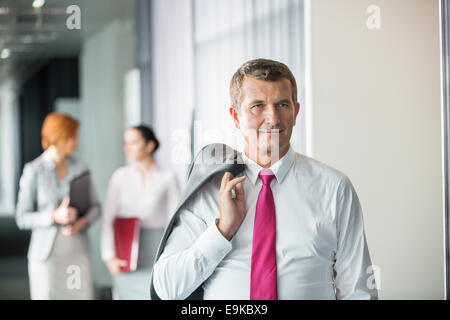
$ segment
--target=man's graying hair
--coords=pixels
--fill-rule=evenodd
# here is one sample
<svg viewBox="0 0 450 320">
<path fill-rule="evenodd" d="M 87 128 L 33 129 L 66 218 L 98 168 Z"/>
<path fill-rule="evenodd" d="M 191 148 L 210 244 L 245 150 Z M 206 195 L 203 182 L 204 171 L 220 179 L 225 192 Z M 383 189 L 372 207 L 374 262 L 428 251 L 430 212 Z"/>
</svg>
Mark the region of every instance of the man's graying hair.
<svg viewBox="0 0 450 320">
<path fill-rule="evenodd" d="M 232 106 L 237 109 L 239 109 L 241 103 L 242 85 L 244 77 L 249 77 L 266 81 L 274 82 L 282 78 L 285 78 L 289 80 L 291 84 L 292 98 L 294 103 L 297 103 L 297 86 L 295 78 L 289 68 L 284 64 L 277 61 L 266 59 L 255 59 L 244 63 L 235 73 L 232 78 L 230 85 L 230 95 Z"/>
</svg>

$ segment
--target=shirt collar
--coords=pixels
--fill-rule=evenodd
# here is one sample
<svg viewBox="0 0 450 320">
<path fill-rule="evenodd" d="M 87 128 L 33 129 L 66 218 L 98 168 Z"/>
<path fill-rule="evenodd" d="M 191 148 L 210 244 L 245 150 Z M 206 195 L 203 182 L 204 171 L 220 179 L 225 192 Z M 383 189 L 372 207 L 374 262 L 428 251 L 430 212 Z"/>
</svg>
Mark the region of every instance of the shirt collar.
<svg viewBox="0 0 450 320">
<path fill-rule="evenodd" d="M 292 165 L 294 161 L 294 152 L 291 146 L 290 146 L 288 151 L 283 157 L 273 164 L 270 168 L 274 174 L 276 178 L 278 183 L 282 183 L 287 173 Z M 247 157 L 244 152 L 241 152 L 243 160 L 246 165 L 245 173 L 248 178 L 253 185 L 255 185 L 257 181 L 259 174 L 260 170 L 265 169 L 259 165 L 255 162 Z"/>
</svg>

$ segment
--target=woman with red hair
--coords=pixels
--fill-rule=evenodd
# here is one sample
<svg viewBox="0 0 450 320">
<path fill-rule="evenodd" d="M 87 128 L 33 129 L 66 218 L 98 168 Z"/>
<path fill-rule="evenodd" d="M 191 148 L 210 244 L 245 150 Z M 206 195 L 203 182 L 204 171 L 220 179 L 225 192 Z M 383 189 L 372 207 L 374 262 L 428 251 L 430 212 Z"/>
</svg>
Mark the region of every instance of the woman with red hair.
<svg viewBox="0 0 450 320">
<path fill-rule="evenodd" d="M 89 241 L 86 229 L 100 216 L 100 206 L 91 180 L 88 178 L 89 197 L 87 201 L 87 210 L 82 217 L 75 207 L 71 207 L 69 198 L 71 181 L 87 172 L 88 168 L 84 162 L 73 156 L 79 144 L 78 132 L 80 125 L 79 121 L 63 113 L 53 112 L 46 117 L 42 126 L 42 146 L 45 151 L 37 158 L 25 165 L 20 181 L 20 187 L 16 212 L 16 223 L 20 229 L 32 229 L 32 234 L 28 254 L 28 265 L 31 299 L 94 299 L 94 294 L 89 249 Z"/>
</svg>

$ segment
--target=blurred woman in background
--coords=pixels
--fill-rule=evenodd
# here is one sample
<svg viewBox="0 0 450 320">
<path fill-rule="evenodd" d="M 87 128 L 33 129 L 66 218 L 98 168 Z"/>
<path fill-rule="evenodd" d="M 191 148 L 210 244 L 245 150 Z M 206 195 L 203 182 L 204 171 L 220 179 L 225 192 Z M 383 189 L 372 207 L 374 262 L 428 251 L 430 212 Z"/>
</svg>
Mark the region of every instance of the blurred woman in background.
<svg viewBox="0 0 450 320">
<path fill-rule="evenodd" d="M 100 216 L 100 208 L 94 188 L 90 180 L 90 192 L 88 209 L 84 217 L 78 217 L 78 213 L 76 208 L 69 206 L 70 182 L 75 178 L 88 171 L 87 165 L 79 159 L 73 156 L 79 144 L 78 134 L 80 122 L 66 114 L 54 112 L 46 117 L 42 126 L 42 146 L 45 151 L 37 158 L 25 165 L 20 181 L 20 187 L 16 212 L 16 223 L 20 229 L 32 229 L 32 234 L 28 254 L 28 265 L 31 299 L 94 299 L 94 293 L 90 259 L 89 254 L 89 241 L 86 229 Z"/>
<path fill-rule="evenodd" d="M 117 169 L 113 174 L 110 180 L 102 216 L 101 241 L 101 255 L 109 271 L 113 275 L 114 289 L 113 295 L 115 299 L 150 299 L 149 289 L 150 285 L 150 276 L 156 252 L 166 226 L 178 201 L 179 189 L 176 177 L 173 172 L 160 169 L 153 156 L 160 144 L 150 128 L 141 125 L 126 130 L 124 134 L 124 149 L 129 165 Z M 138 257 L 137 270 L 133 272 L 124 272 L 124 268 L 127 264 L 126 260 L 122 260 L 117 257 L 114 238 L 114 220 L 118 217 L 138 217 L 140 222 L 139 251 Z"/>
</svg>

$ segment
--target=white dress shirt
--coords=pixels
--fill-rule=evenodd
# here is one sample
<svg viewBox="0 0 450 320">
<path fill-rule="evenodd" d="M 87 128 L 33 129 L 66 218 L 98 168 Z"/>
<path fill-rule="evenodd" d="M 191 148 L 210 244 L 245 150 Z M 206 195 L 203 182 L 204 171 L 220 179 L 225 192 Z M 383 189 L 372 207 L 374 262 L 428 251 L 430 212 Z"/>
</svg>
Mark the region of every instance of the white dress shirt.
<svg viewBox="0 0 450 320">
<path fill-rule="evenodd" d="M 151 169 L 144 182 L 140 171 L 135 163 L 117 169 L 113 174 L 110 180 L 108 190 L 103 208 L 101 232 L 101 259 L 105 261 L 115 256 L 115 252 L 113 222 L 116 217 L 139 217 L 141 228 L 156 229 L 165 228 L 173 213 L 179 199 L 179 188 L 176 176 L 173 172 L 161 169 L 156 165 Z"/>
<path fill-rule="evenodd" d="M 270 168 L 276 176 L 271 183 L 276 209 L 277 286 L 279 299 L 377 299 L 377 289 L 369 289 L 367 283 L 373 284 L 368 278 L 373 275 L 366 272 L 371 263 L 364 231 L 362 210 L 356 193 L 350 181 L 346 175 L 312 158 L 296 153 L 290 148 L 287 154 Z M 216 176 L 191 198 L 182 210 L 169 237 L 162 255 L 154 267 L 154 288 L 161 299 L 186 299 L 198 286 L 203 285 L 205 299 L 249 299 L 253 228 L 257 198 L 262 186 L 258 173 L 262 168 L 242 153 L 246 168 L 243 173 L 248 177 L 243 181 L 247 213 L 236 234 L 229 242 L 216 227 L 217 219 L 220 215 L 217 197 L 222 176 Z"/>
</svg>

